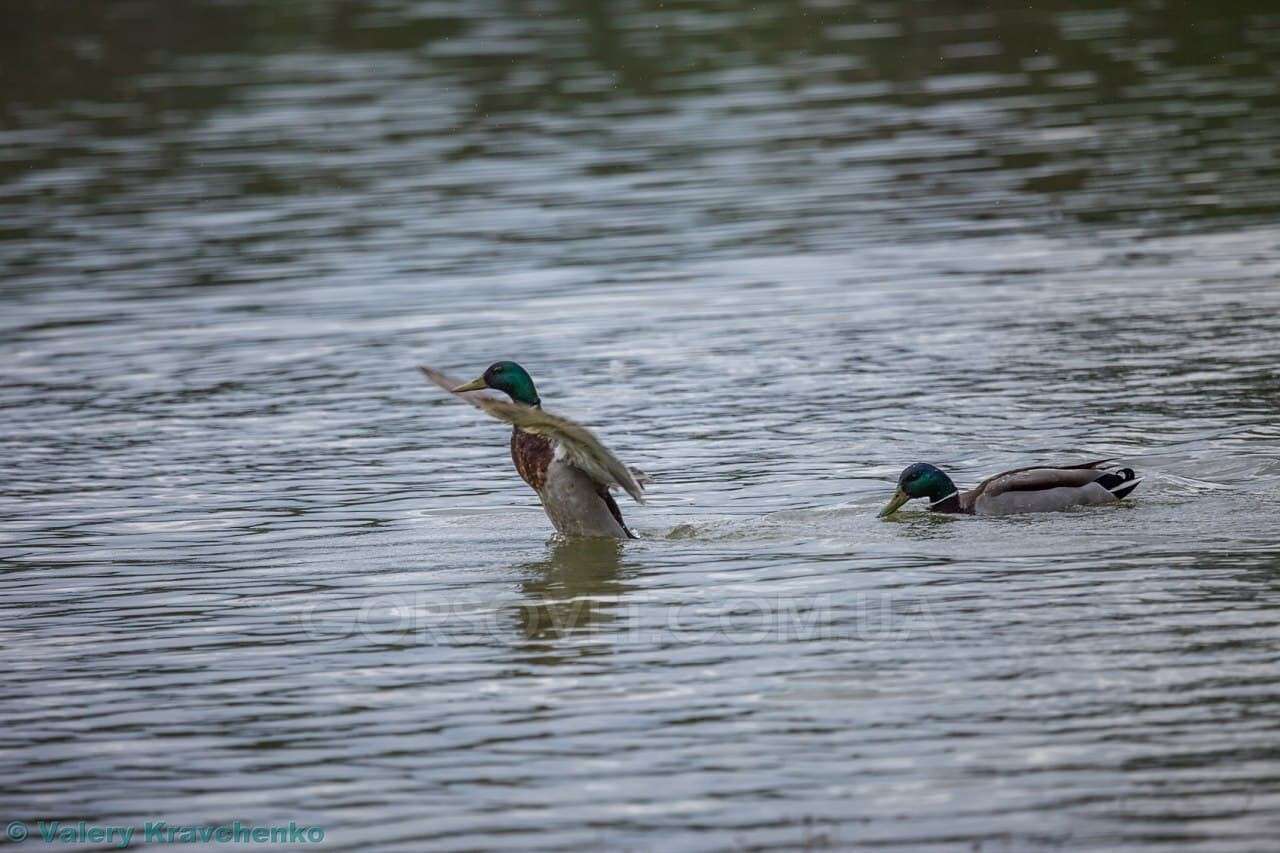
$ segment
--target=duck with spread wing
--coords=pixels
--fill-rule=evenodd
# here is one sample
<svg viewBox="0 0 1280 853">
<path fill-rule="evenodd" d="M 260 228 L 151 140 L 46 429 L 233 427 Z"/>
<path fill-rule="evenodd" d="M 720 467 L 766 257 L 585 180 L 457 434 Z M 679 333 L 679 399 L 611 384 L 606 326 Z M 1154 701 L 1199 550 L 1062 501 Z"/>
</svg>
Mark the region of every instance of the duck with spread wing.
<svg viewBox="0 0 1280 853">
<path fill-rule="evenodd" d="M 500 361 L 490 365 L 480 377 L 463 385 L 428 367 L 419 368 L 431 382 L 479 407 L 492 417 L 512 425 L 511 456 L 519 475 L 535 492 L 552 524 L 561 535 L 581 537 L 638 538 L 625 524 L 619 507 L 610 490 L 613 486 L 623 490 L 639 503 L 643 503 L 644 474 L 622 464 L 588 428 L 543 410 L 533 379 L 523 367 L 512 361 Z M 509 402 L 475 392 L 489 389 L 504 393 L 510 398 Z"/>
</svg>

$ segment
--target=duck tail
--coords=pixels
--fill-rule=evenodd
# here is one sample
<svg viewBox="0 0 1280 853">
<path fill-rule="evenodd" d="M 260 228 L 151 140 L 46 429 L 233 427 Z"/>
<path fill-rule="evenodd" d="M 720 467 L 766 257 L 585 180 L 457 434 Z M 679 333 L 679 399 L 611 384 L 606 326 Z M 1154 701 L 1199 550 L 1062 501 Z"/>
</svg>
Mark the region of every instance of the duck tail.
<svg viewBox="0 0 1280 853">
<path fill-rule="evenodd" d="M 1112 471 L 1103 474 L 1094 481 L 1108 490 L 1118 500 L 1122 499 L 1129 495 L 1142 481 L 1131 468 L 1124 468 Z"/>
</svg>

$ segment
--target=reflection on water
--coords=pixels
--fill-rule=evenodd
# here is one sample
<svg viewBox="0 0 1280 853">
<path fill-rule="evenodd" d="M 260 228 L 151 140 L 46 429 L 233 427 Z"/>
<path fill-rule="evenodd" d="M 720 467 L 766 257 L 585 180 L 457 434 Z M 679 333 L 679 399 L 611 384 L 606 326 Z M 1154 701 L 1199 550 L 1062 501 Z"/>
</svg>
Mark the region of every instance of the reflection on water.
<svg viewBox="0 0 1280 853">
<path fill-rule="evenodd" d="M 547 557 L 522 565 L 519 572 L 528 577 L 519 585 L 524 600 L 517 608 L 518 622 L 531 643 L 530 648 L 541 647 L 556 639 L 577 633 L 608 628 L 615 618 L 613 612 L 622 596 L 630 588 L 618 576 L 624 552 L 622 543 L 610 540 L 573 540 L 554 541 L 549 547 Z"/>
<path fill-rule="evenodd" d="M 0 740 L 8 818 L 312 822 L 340 849 L 801 846 L 1265 849 L 1275 837 L 1280 576 L 1280 431 L 1275 422 L 1280 331 L 1280 18 L 1269 3 L 949 2 L 296 2 L 54 4 L 12 0 L 0 36 L 0 456 L 0 553 L 5 579 Z M 530 366 L 549 409 L 579 416 L 655 480 L 648 503 L 625 510 L 640 542 L 560 543 L 510 466 L 504 429 L 420 383 L 419 361 L 468 374 L 502 356 Z M 1130 506 L 1012 519 L 874 518 L 906 463 L 928 459 L 967 483 L 1020 462 L 1118 455 L 1148 477 Z"/>
</svg>

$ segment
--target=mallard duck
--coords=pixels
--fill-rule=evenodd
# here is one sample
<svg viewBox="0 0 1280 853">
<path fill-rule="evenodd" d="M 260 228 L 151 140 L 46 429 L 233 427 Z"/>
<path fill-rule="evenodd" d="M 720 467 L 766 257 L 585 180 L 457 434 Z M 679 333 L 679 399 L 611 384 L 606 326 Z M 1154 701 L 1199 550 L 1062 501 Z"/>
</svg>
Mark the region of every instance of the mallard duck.
<svg viewBox="0 0 1280 853">
<path fill-rule="evenodd" d="M 1110 470 L 1099 467 L 1112 460 L 1105 459 L 1071 466 L 1033 466 L 1004 472 L 990 477 L 971 490 L 960 492 L 948 475 L 935 466 L 927 463 L 914 463 L 901 473 L 895 493 L 879 515 L 886 518 L 911 499 L 929 498 L 929 510 L 948 513 L 989 516 L 1062 510 L 1073 506 L 1100 505 L 1118 502 L 1134 490 L 1141 481 L 1130 468 Z"/>
<path fill-rule="evenodd" d="M 513 361 L 500 361 L 490 365 L 480 377 L 463 385 L 428 367 L 420 367 L 428 379 L 445 390 L 462 397 L 495 418 L 514 425 L 510 443 L 512 459 L 521 478 L 534 490 L 554 528 L 564 536 L 638 538 L 626 525 L 609 488 L 617 486 L 642 504 L 644 475 L 622 464 L 589 430 L 565 418 L 544 411 L 533 380 L 524 368 Z M 498 390 L 512 399 L 509 403 L 487 395 L 470 393 L 486 389 Z"/>
</svg>

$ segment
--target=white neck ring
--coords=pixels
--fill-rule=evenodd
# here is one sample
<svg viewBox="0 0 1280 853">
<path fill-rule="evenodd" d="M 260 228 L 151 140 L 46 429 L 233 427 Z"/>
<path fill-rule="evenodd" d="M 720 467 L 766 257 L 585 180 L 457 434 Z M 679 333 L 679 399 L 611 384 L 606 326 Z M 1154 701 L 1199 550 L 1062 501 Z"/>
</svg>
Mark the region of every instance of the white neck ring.
<svg viewBox="0 0 1280 853">
<path fill-rule="evenodd" d="M 953 492 L 938 500 L 929 504 L 929 508 L 932 509 L 944 503 L 957 495 L 958 495 L 958 490 L 953 490 Z"/>
</svg>

